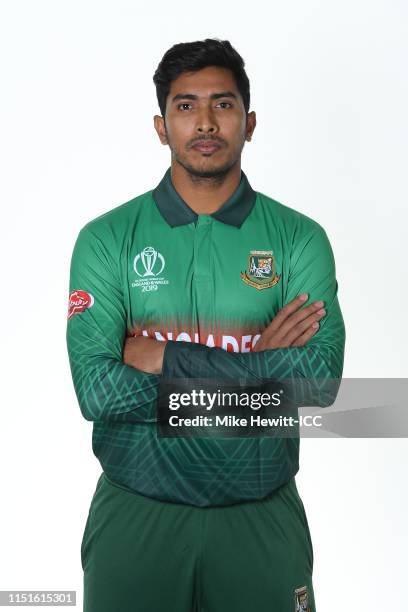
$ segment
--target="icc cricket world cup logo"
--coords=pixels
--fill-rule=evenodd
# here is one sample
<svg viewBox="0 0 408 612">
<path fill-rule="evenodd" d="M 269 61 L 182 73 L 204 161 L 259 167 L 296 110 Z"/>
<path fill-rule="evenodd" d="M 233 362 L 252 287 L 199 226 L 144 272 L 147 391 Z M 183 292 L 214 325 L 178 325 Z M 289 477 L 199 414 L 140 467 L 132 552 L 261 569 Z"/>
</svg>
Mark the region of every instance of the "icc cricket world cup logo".
<svg viewBox="0 0 408 612">
<path fill-rule="evenodd" d="M 151 246 L 147 246 L 134 258 L 133 266 L 135 271 L 138 276 L 143 278 L 150 277 L 155 277 L 161 274 L 165 266 L 165 261 L 163 256 Z"/>
</svg>

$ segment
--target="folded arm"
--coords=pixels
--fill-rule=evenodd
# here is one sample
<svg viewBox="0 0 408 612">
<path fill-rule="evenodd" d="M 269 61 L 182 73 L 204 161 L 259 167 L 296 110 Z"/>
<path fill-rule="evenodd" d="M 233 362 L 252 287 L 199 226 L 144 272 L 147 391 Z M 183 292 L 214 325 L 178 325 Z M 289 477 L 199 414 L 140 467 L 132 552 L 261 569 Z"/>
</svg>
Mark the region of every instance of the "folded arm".
<svg viewBox="0 0 408 612">
<path fill-rule="evenodd" d="M 230 353 L 218 348 L 210 348 L 202 345 L 171 341 L 166 344 L 163 363 L 163 377 L 170 379 L 176 378 L 195 379 L 215 378 L 254 381 L 293 381 L 293 389 L 298 405 L 317 405 L 326 406 L 333 403 L 339 386 L 343 368 L 345 337 L 344 323 L 337 296 L 337 285 L 333 253 L 327 235 L 321 226 L 317 225 L 313 232 L 296 244 L 291 256 L 290 271 L 285 299 L 285 305 L 303 292 L 308 292 L 310 301 L 323 299 L 327 315 L 321 320 L 319 330 L 308 341 L 306 346 L 292 346 L 247 353 Z"/>
<path fill-rule="evenodd" d="M 74 385 L 83 417 L 90 421 L 101 420 L 135 422 L 156 422 L 155 409 L 160 380 L 160 366 L 154 366 L 154 374 L 123 363 L 123 348 L 126 332 L 126 314 L 120 280 L 119 261 L 114 259 L 101 238 L 97 236 L 87 226 L 79 233 L 72 256 L 70 279 L 70 293 L 78 290 L 87 292 L 92 298 L 86 308 L 72 306 L 67 327 L 67 346 Z M 306 290 L 309 294 L 309 302 L 322 298 L 325 304 L 326 314 L 317 333 L 302 347 L 293 346 L 250 353 L 230 353 L 218 348 L 210 348 L 203 345 L 171 341 L 155 343 L 155 364 L 163 362 L 162 378 L 204 378 L 246 380 L 281 380 L 302 379 L 307 382 L 307 393 L 297 399 L 301 405 L 307 405 L 307 397 L 320 390 L 321 381 L 342 378 L 345 335 L 344 325 L 337 297 L 337 287 L 333 254 L 324 230 L 320 226 L 310 236 L 297 244 L 292 253 L 285 301 L 285 305 Z M 159 344 L 161 353 L 156 353 Z"/>
<path fill-rule="evenodd" d="M 89 421 L 101 420 L 135 422 L 155 422 L 155 404 L 157 396 L 158 375 L 138 370 L 123 363 L 123 345 L 126 333 L 126 316 L 119 272 L 119 261 L 114 258 L 106 246 L 110 239 L 101 241 L 86 225 L 79 234 L 72 255 L 70 275 L 70 294 L 72 298 L 67 326 L 67 347 L 74 386 L 82 414 Z M 86 291 L 92 298 L 85 298 L 85 304 L 81 304 L 81 293 L 72 292 Z"/>
</svg>

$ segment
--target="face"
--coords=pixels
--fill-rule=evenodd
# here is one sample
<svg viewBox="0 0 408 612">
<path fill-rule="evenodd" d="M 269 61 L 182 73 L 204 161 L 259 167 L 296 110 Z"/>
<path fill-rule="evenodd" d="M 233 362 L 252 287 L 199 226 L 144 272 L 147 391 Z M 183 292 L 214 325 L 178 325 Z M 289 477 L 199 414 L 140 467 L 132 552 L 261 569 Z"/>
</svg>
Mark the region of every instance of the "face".
<svg viewBox="0 0 408 612">
<path fill-rule="evenodd" d="M 195 72 L 185 72 L 172 82 L 166 105 L 166 113 L 164 118 L 156 115 L 154 119 L 156 130 L 162 143 L 170 146 L 172 158 L 193 175 L 201 177 L 213 177 L 225 174 L 240 160 L 241 153 L 246 140 L 250 140 L 256 124 L 255 112 L 246 114 L 242 98 L 237 88 L 233 74 L 230 70 L 218 67 L 207 67 Z"/>
</svg>

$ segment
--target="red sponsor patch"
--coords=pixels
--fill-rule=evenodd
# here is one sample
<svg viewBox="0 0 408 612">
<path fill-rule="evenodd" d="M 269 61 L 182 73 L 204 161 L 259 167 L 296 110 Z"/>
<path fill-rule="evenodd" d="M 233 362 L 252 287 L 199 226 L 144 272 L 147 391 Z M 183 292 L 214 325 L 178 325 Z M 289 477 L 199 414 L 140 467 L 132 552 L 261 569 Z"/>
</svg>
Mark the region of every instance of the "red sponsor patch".
<svg viewBox="0 0 408 612">
<path fill-rule="evenodd" d="M 92 306 L 94 302 L 93 296 L 89 293 L 85 291 L 81 290 L 76 290 L 71 292 L 69 297 L 68 314 L 68 320 L 75 314 L 83 312 L 88 308 Z"/>
</svg>

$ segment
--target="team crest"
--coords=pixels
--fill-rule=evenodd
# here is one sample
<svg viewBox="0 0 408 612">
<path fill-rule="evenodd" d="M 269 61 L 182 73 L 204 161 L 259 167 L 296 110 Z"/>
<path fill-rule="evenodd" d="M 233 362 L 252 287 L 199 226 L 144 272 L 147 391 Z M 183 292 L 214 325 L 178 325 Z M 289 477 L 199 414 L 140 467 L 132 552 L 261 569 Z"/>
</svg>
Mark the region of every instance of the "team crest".
<svg viewBox="0 0 408 612">
<path fill-rule="evenodd" d="M 295 605 L 294 612 L 310 612 L 308 592 L 307 586 L 300 587 L 302 588 L 295 589 Z"/>
<path fill-rule="evenodd" d="M 279 275 L 274 275 L 274 259 L 272 251 L 250 251 L 250 254 L 248 258 L 248 270 L 245 272 L 241 272 L 241 277 L 244 282 L 253 287 L 260 290 L 274 286 L 278 281 L 280 277 Z"/>
</svg>

